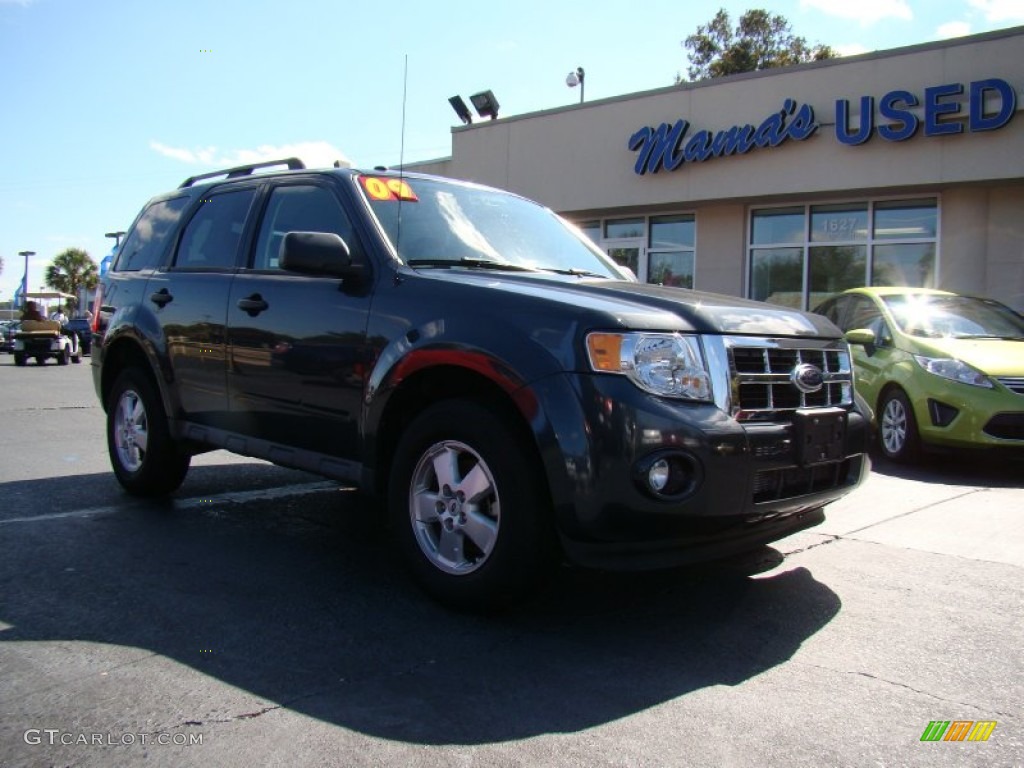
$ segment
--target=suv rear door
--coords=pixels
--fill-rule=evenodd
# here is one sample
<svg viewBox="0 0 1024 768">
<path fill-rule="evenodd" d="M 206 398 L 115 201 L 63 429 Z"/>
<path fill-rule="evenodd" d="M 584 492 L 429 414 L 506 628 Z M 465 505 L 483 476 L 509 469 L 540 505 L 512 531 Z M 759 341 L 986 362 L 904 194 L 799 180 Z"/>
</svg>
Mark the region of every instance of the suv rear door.
<svg viewBox="0 0 1024 768">
<path fill-rule="evenodd" d="M 228 409 L 226 377 L 225 320 L 229 286 L 238 268 L 249 213 L 258 192 L 258 185 L 250 184 L 207 191 L 194 208 L 178 239 L 170 265 L 154 273 L 146 288 L 146 299 L 159 324 L 178 398 L 179 415 L 193 422 L 224 428 Z"/>
<path fill-rule="evenodd" d="M 228 380 L 233 431 L 256 438 L 343 459 L 356 459 L 359 454 L 358 420 L 369 353 L 365 338 L 371 300 L 367 277 L 355 285 L 335 277 L 309 276 L 284 271 L 278 261 L 284 235 L 291 231 L 332 232 L 342 237 L 351 249 L 353 261 L 366 263 L 365 253 L 334 187 L 321 180 L 307 177 L 283 180 L 270 185 L 249 265 L 233 281 L 227 308 Z"/>
</svg>

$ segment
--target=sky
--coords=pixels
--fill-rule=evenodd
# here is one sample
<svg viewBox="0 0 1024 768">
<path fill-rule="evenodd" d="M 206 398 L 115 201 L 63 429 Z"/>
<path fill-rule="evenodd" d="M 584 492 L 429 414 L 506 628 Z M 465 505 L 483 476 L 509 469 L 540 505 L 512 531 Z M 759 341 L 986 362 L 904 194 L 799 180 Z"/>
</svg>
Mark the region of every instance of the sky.
<svg viewBox="0 0 1024 768">
<path fill-rule="evenodd" d="M 724 7 L 734 20 L 753 7 L 786 17 L 794 34 L 851 55 L 1024 25 L 1024 0 L 688 0 L 553 2 L 549 0 L 392 0 L 382 3 L 329 0 L 183 0 L 155 3 L 132 0 L 0 0 L 0 302 L 12 299 L 26 266 L 20 251 L 35 251 L 28 264 L 30 292 L 43 287 L 45 267 L 66 247 L 84 248 L 98 264 L 114 244 L 104 233 L 127 229 L 145 202 L 195 174 L 257 160 L 299 155 L 311 168 L 344 159 L 359 168 L 449 157 L 452 126 L 461 125 L 447 98 L 492 89 L 502 117 L 578 104 L 581 90 L 565 85 L 568 72 L 584 68 L 586 101 L 667 87 L 689 66 L 682 41 Z"/>
</svg>

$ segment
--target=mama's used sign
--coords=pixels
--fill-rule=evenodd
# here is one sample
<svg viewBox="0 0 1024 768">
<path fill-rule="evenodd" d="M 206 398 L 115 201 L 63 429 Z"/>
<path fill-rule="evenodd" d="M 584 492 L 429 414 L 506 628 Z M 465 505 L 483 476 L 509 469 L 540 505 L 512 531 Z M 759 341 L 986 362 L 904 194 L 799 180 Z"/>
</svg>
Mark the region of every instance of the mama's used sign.
<svg viewBox="0 0 1024 768">
<path fill-rule="evenodd" d="M 852 146 L 863 144 L 876 135 L 887 141 L 901 141 L 914 137 L 923 126 L 926 137 L 972 132 L 995 130 L 1008 124 L 1016 112 L 1016 91 L 1005 81 L 996 77 L 972 82 L 966 87 L 958 82 L 925 88 L 922 98 L 907 90 L 892 90 L 876 101 L 871 95 L 859 98 L 859 114 L 851 117 L 850 99 L 840 99 L 835 102 L 835 137 L 841 143 Z M 804 141 L 819 130 L 812 106 L 787 99 L 779 110 L 768 115 L 758 124 L 735 125 L 719 131 L 700 130 L 690 134 L 690 122 L 681 118 L 672 123 L 662 123 L 656 128 L 644 126 L 629 136 L 628 149 L 637 153 L 634 171 L 640 175 L 680 169 L 684 163 L 702 162 L 717 157 L 745 154 L 756 148 L 773 148 L 789 141 Z M 965 122 L 963 95 L 968 92 Z"/>
</svg>

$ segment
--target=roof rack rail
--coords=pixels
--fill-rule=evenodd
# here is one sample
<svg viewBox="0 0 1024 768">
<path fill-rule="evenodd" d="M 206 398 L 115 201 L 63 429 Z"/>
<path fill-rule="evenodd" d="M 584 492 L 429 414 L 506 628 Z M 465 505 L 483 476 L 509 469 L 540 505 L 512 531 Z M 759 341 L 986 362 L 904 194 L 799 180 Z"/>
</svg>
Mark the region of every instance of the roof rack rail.
<svg viewBox="0 0 1024 768">
<path fill-rule="evenodd" d="M 291 157 L 284 159 L 268 161 L 244 165 L 222 170 L 210 172 L 189 177 L 182 182 L 179 188 L 189 187 L 201 180 L 225 175 L 227 179 L 250 175 L 255 169 L 283 165 L 287 165 L 289 170 L 299 170 L 307 168 L 300 158 Z"/>
</svg>

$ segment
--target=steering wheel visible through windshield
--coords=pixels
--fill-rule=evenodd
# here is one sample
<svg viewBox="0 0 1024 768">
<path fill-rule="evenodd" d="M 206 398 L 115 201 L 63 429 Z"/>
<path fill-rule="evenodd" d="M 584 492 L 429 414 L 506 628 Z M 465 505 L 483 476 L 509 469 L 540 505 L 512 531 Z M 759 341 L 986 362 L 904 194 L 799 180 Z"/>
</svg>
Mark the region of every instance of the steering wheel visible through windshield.
<svg viewBox="0 0 1024 768">
<path fill-rule="evenodd" d="M 408 265 L 433 267 L 458 266 L 553 272 L 619 279 L 624 277 L 613 262 L 581 233 L 551 211 L 533 202 L 506 192 L 467 184 L 433 179 L 362 176 L 358 180 L 365 197 L 400 259 Z"/>
</svg>

